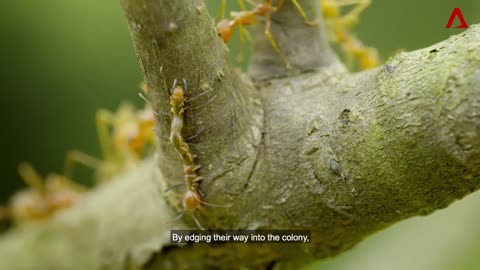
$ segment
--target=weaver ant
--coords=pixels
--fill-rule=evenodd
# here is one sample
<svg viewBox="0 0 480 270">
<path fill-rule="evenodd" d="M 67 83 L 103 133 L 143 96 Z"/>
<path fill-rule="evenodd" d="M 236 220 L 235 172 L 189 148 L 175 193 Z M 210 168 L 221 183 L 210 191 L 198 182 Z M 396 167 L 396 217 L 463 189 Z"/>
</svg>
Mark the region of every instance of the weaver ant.
<svg viewBox="0 0 480 270">
<path fill-rule="evenodd" d="M 347 62 L 352 62 L 352 59 L 356 59 L 361 70 L 373 68 L 380 64 L 379 56 L 377 50 L 374 48 L 366 46 L 363 43 L 350 33 L 350 31 L 358 22 L 358 15 L 369 6 L 372 0 L 321 0 L 322 12 L 326 21 L 327 25 L 329 25 L 333 41 L 339 43 L 344 53 L 347 57 Z M 357 5 L 344 15 L 341 15 L 341 8 L 345 6 L 350 6 L 353 5 Z"/>
<path fill-rule="evenodd" d="M 74 164 L 79 163 L 96 170 L 97 178 L 101 180 L 109 179 L 114 175 L 127 168 L 136 165 L 153 147 L 155 143 L 155 136 L 151 129 L 154 127 L 154 114 L 149 104 L 145 105 L 144 109 L 140 110 L 135 110 L 133 106 L 127 102 L 119 106 L 118 111 L 114 113 L 103 109 L 96 112 L 96 124 L 101 151 L 102 159 L 98 159 L 79 151 L 70 151 L 67 155 L 65 163 L 65 175 L 72 178 Z"/>
<path fill-rule="evenodd" d="M 0 217 L 10 219 L 16 224 L 20 224 L 47 218 L 61 210 L 69 207 L 79 200 L 82 194 L 87 189 L 64 176 L 56 174 L 49 174 L 44 180 L 29 163 L 22 163 L 19 167 L 19 174 L 28 187 L 14 194 L 10 200 L 9 205 L 4 207 L 0 207 Z"/>
<path fill-rule="evenodd" d="M 265 19 L 265 24 L 264 33 L 275 51 L 283 60 L 287 69 L 291 68 L 288 60 L 284 54 L 281 51 L 279 47 L 273 38 L 270 31 L 271 23 L 271 13 L 277 12 L 282 8 L 285 3 L 285 0 L 279 0 L 276 5 L 273 5 L 273 0 L 265 0 L 261 3 L 257 3 L 252 0 L 247 0 L 248 3 L 254 7 L 250 10 L 246 10 L 242 0 L 236 0 L 243 11 L 237 12 L 231 12 L 230 14 L 231 20 L 225 19 L 219 21 L 216 27 L 219 36 L 226 44 L 231 38 L 235 27 L 240 28 L 242 41 L 245 34 L 241 27 L 255 24 L 256 22 L 257 16 L 263 16 Z M 297 0 L 291 0 L 297 9 L 307 25 L 315 26 L 318 22 L 309 21 L 304 11 Z M 225 8 L 226 0 L 222 0 L 221 7 L 221 12 L 223 15 Z"/>
<path fill-rule="evenodd" d="M 183 79 L 183 88 L 177 84 L 176 78 L 170 91 L 170 111 L 172 115 L 171 128 L 169 140 L 179 155 L 182 160 L 185 184 L 187 190 L 184 194 L 182 200 L 183 212 L 173 221 L 180 219 L 186 211 L 193 211 L 192 216 L 195 222 L 200 229 L 204 229 L 195 215 L 196 211 L 200 209 L 202 205 L 205 205 L 215 207 L 225 207 L 204 202 L 201 198 L 205 195 L 200 191 L 199 182 L 204 179 L 197 173 L 201 166 L 195 162 L 196 155 L 191 150 L 183 137 L 182 132 L 184 124 L 185 101 L 186 103 L 185 93 L 187 89 L 187 84 L 185 79 Z"/>
</svg>

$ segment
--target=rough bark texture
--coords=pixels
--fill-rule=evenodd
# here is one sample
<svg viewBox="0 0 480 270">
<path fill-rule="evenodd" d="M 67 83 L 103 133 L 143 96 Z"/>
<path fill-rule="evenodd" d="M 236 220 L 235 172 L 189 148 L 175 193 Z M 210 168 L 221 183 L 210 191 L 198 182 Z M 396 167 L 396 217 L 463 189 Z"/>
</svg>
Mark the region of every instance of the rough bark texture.
<svg viewBox="0 0 480 270">
<path fill-rule="evenodd" d="M 271 267 L 296 269 L 314 259 L 332 256 L 350 248 L 367 236 L 398 221 L 417 215 L 426 215 L 478 189 L 480 184 L 480 27 L 472 25 L 468 31 L 425 49 L 396 55 L 378 69 L 349 75 L 327 46 L 324 29 L 306 26 L 290 2 L 273 17 L 272 33 L 292 64 L 293 70 L 284 72 L 281 61 L 262 36 L 258 36 L 255 60 L 249 72 L 256 82 L 256 87 L 230 69 L 226 60 L 226 49 L 216 36 L 213 24 L 202 1 L 138 0 L 123 0 L 123 6 L 149 90 L 149 95 L 159 113 L 157 128 L 162 137 L 169 134 L 168 89 L 175 78 L 187 80 L 189 101 L 186 116 L 185 137 L 201 132 L 191 143 L 205 178 L 201 185 L 207 202 L 232 206 L 227 208 L 203 207 L 198 216 L 203 226 L 210 228 L 237 229 L 311 229 L 314 236 L 314 243 L 302 245 L 188 245 L 174 246 L 169 243 L 169 229 L 195 226 L 189 213 L 183 219 L 185 223 L 168 223 L 180 210 L 181 189 L 164 193 L 166 187 L 182 181 L 182 165 L 173 148 L 161 137 L 155 161 L 148 160 L 140 167 L 88 195 L 83 202 L 46 222 L 16 229 L 0 240 L 0 261 L 4 269 L 212 269 L 248 267 L 261 269 Z M 304 6 L 316 6 L 317 0 L 298 1 Z M 295 34 L 288 35 L 290 27 Z"/>
</svg>

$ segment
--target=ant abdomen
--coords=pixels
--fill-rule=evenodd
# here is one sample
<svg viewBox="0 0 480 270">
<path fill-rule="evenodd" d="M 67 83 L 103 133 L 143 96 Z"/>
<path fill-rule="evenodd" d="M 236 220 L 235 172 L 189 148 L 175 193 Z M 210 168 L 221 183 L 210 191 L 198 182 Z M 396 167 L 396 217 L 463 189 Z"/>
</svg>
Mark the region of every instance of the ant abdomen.
<svg viewBox="0 0 480 270">
<path fill-rule="evenodd" d="M 201 199 L 200 195 L 198 191 L 187 190 L 183 198 L 183 205 L 185 209 L 192 210 L 196 210 L 200 208 L 201 204 Z"/>
</svg>

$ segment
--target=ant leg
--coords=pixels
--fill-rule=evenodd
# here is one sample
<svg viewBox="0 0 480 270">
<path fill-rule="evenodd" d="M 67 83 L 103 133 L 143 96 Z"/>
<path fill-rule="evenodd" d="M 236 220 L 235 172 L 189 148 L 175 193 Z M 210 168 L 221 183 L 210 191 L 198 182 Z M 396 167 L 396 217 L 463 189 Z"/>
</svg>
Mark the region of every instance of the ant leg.
<svg viewBox="0 0 480 270">
<path fill-rule="evenodd" d="M 189 141 L 193 139 L 199 135 L 201 134 L 204 129 L 203 126 L 196 134 L 185 139 L 185 141 Z"/>
<path fill-rule="evenodd" d="M 378 52 L 375 48 L 369 47 L 365 47 L 363 52 L 359 57 L 359 68 L 362 70 L 370 69 L 376 67 L 380 65 L 380 58 Z"/>
<path fill-rule="evenodd" d="M 355 22 L 357 22 L 358 21 L 360 13 L 362 13 L 371 3 L 371 1 L 369 0 L 358 0 L 357 4 L 359 4 L 354 8 L 353 8 L 350 12 L 343 17 L 348 18 L 352 21 Z"/>
<path fill-rule="evenodd" d="M 334 2 L 336 2 L 338 6 L 357 5 L 356 7 L 349 12 L 349 14 L 359 15 L 363 10 L 371 4 L 371 0 L 337 0 Z"/>
<path fill-rule="evenodd" d="M 304 23 L 310 26 L 314 26 L 318 25 L 318 21 L 317 20 L 311 21 L 307 18 L 306 14 L 301 6 L 298 2 L 297 0 L 292 0 L 292 2 L 295 6 L 304 20 Z M 275 10 L 278 11 L 278 9 L 280 9 L 284 2 L 284 0 L 280 0 Z"/>
<path fill-rule="evenodd" d="M 145 102 L 151 106 L 153 106 L 153 105 L 148 99 L 148 98 L 141 93 L 139 92 L 138 94 L 141 99 L 145 101 Z"/>
<path fill-rule="evenodd" d="M 380 64 L 380 61 L 377 50 L 374 48 L 366 46 L 360 41 L 354 37 L 350 37 L 348 41 L 343 44 L 342 48 L 346 56 L 347 64 L 350 68 L 353 68 L 354 60 L 358 61 L 357 62 L 357 66 L 360 70 L 364 70 L 369 69 L 376 67 Z"/>
<path fill-rule="evenodd" d="M 184 186 L 184 183 L 180 183 L 176 184 L 167 188 L 164 192 L 167 192 L 171 190 L 175 189 L 179 187 Z"/>
<path fill-rule="evenodd" d="M 337 0 L 337 5 L 340 6 L 356 5 L 355 7 L 346 14 L 338 19 L 339 22 L 350 26 L 355 24 L 358 22 L 358 18 L 360 14 L 361 13 L 371 4 L 371 0 Z"/>
<path fill-rule="evenodd" d="M 252 40 L 250 33 L 240 24 L 236 26 L 239 28 L 240 46 L 240 50 L 237 56 L 237 61 L 241 63 L 243 63 L 245 60 L 245 51 L 247 46 L 245 46 L 245 43 L 253 43 Z"/>
<path fill-rule="evenodd" d="M 243 0 L 237 0 L 237 3 L 241 10 L 244 11 L 246 10 L 246 6 Z"/>
<path fill-rule="evenodd" d="M 185 210 L 181 212 L 180 215 L 179 215 L 173 219 L 164 223 L 165 224 L 170 224 L 175 222 L 181 219 L 183 216 L 185 212 Z"/>
<path fill-rule="evenodd" d="M 148 89 L 147 85 L 145 81 L 144 81 L 140 83 L 139 87 L 142 92 L 146 94 L 148 93 Z"/>
<path fill-rule="evenodd" d="M 204 180 L 204 177 L 200 176 L 196 178 L 193 182 L 194 183 Z M 195 171 L 199 169 L 200 167 L 198 164 L 197 167 L 193 170 Z"/>
<path fill-rule="evenodd" d="M 226 0 L 221 0 L 220 8 L 218 13 L 216 17 L 216 20 L 217 22 L 221 20 L 225 17 L 226 4 Z"/>
<path fill-rule="evenodd" d="M 170 139 L 170 138 L 162 136 L 160 134 L 156 128 L 154 128 L 152 129 L 155 134 L 159 139 L 163 139 L 169 141 Z"/>
<path fill-rule="evenodd" d="M 205 103 L 196 107 L 190 108 L 193 110 L 195 110 L 205 106 L 209 104 L 214 100 L 216 99 L 217 95 L 214 96 L 209 100 Z"/>
<path fill-rule="evenodd" d="M 210 92 L 214 90 L 215 89 L 212 89 L 205 91 L 201 93 L 194 97 L 186 99 L 185 102 L 187 102 L 187 103 L 195 100 Z"/>
<path fill-rule="evenodd" d="M 20 175 L 23 180 L 27 185 L 27 186 L 40 192 L 43 193 L 45 192 L 45 185 L 41 177 L 40 176 L 32 166 L 31 164 L 24 162 L 23 162 L 18 166 L 18 171 Z"/>
<path fill-rule="evenodd" d="M 201 196 L 201 197 L 205 197 L 207 195 L 199 188 L 198 187 L 198 191 Z"/>
<path fill-rule="evenodd" d="M 269 12 L 267 12 L 265 16 L 265 28 L 264 33 L 269 41 L 274 50 L 278 53 L 284 62 L 287 69 L 291 69 L 291 67 L 286 57 L 281 51 L 274 40 L 270 32 L 271 21 L 271 17 Z"/>
<path fill-rule="evenodd" d="M 232 206 L 233 205 L 219 205 L 207 203 L 203 201 L 200 201 L 200 203 L 201 203 L 208 206 L 212 207 L 223 208 L 228 208 Z"/>
<path fill-rule="evenodd" d="M 273 7 L 275 12 L 279 11 L 283 6 L 285 2 L 285 0 L 278 0 L 278 2 L 276 6 L 274 7 Z M 295 0 L 291 1 L 293 2 Z"/>
<path fill-rule="evenodd" d="M 140 97 L 142 99 L 153 108 L 153 104 L 141 93 L 138 93 L 138 94 Z M 152 111 L 156 116 L 160 117 L 162 114 L 165 115 L 165 113 L 160 113 L 152 109 Z"/>
<path fill-rule="evenodd" d="M 353 38 L 347 30 L 343 30 L 342 32 L 338 32 L 340 35 L 341 39 L 338 39 L 342 49 L 344 56 L 346 65 L 349 69 L 353 69 L 354 67 L 355 60 L 356 56 L 355 55 L 355 51 L 357 51 L 358 46 L 358 42 Z"/>
<path fill-rule="evenodd" d="M 242 25 L 238 25 L 239 30 L 240 34 L 240 40 L 241 42 L 244 41 L 251 43 L 253 43 L 253 40 L 249 32 Z"/>
<path fill-rule="evenodd" d="M 162 138 L 161 137 L 159 133 L 155 127 L 154 126 L 153 130 L 155 134 L 158 138 Z"/>
<path fill-rule="evenodd" d="M 70 178 L 66 177 L 66 176 L 54 174 L 50 174 L 45 181 L 47 186 L 50 184 L 50 186 L 68 188 L 68 190 L 73 191 L 79 193 L 86 192 L 88 187 L 84 185 L 76 182 Z"/>
<path fill-rule="evenodd" d="M 355 37 L 349 34 L 347 30 L 346 36 L 348 37 L 345 43 L 344 47 L 347 55 L 353 58 L 357 61 L 357 67 L 361 70 L 371 69 L 380 65 L 380 58 L 376 49 L 371 47 L 366 46 L 359 40 Z M 347 14 L 340 18 L 338 24 L 344 24 L 345 29 L 351 27 L 358 21 L 358 17 L 360 13 L 367 8 L 371 4 L 370 0 L 344 0 L 338 3 L 341 4 L 356 4 L 358 5 L 354 8 Z"/>
<path fill-rule="evenodd" d="M 102 109 L 97 111 L 96 116 L 96 121 L 97 133 L 99 140 L 100 147 L 102 156 L 105 160 L 112 160 L 114 155 L 112 138 L 111 137 L 109 125 L 110 125 L 113 118 L 112 113 L 106 110 Z"/>
<path fill-rule="evenodd" d="M 72 179 L 73 177 L 74 165 L 78 163 L 83 165 L 92 169 L 96 169 L 101 166 L 102 161 L 96 158 L 82 152 L 75 150 L 73 150 L 68 152 L 65 159 L 64 170 L 64 174 L 67 178 Z"/>
<path fill-rule="evenodd" d="M 258 2 L 257 4 L 254 0 L 246 0 L 248 4 L 249 3 L 251 6 L 255 7 L 258 6 Z M 244 4 L 243 2 L 243 0 L 238 0 L 242 2 L 242 4 Z M 239 6 L 241 6 L 240 3 Z M 243 7 L 244 6 L 246 5 L 243 5 Z"/>
<path fill-rule="evenodd" d="M 239 24 L 238 27 L 239 31 L 240 43 L 241 46 L 240 51 L 237 56 L 237 60 L 242 63 L 245 59 L 245 43 L 253 43 L 252 38 L 249 32 L 243 26 Z"/>
<path fill-rule="evenodd" d="M 195 213 L 194 211 L 192 214 L 192 217 L 196 224 L 199 228 L 199 229 L 203 231 L 206 229 L 202 227 L 198 219 L 196 218 Z"/>
<path fill-rule="evenodd" d="M 207 105 L 214 101 L 216 99 L 217 95 L 216 95 L 211 98 L 205 103 L 195 107 L 190 107 L 191 111 L 194 111 Z M 190 102 L 197 99 L 205 94 L 210 92 L 214 90 L 212 89 L 207 91 L 206 91 L 192 98 L 185 101 L 186 102 Z M 192 113 L 192 120 L 195 121 L 199 118 L 198 117 L 204 114 L 206 112 L 204 111 L 193 115 Z"/>
</svg>

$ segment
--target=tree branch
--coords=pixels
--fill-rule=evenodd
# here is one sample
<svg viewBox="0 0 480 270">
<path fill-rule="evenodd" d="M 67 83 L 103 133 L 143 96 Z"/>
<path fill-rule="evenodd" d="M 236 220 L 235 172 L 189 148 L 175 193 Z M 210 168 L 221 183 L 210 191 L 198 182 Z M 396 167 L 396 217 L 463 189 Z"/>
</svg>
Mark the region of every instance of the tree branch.
<svg viewBox="0 0 480 270">
<path fill-rule="evenodd" d="M 168 95 L 162 82 L 184 77 L 193 85 L 193 93 L 210 89 L 220 97 L 218 103 L 205 105 L 207 133 L 195 139 L 204 150 L 195 145 L 206 179 L 200 187 L 209 195 L 206 199 L 233 204 L 230 208 L 203 208 L 199 219 L 207 228 L 242 229 L 311 229 L 313 234 L 313 244 L 276 244 L 250 245 L 228 244 L 221 246 L 192 245 L 174 246 L 168 243 L 168 230 L 185 226 L 180 223 L 168 224 L 176 215 L 179 193 L 165 194 L 164 187 L 181 179 L 181 167 L 171 146 L 161 140 L 156 165 L 151 161 L 88 195 L 81 203 L 48 221 L 18 229 L 6 235 L 0 242 L 0 261 L 10 269 L 59 269 L 68 264 L 72 269 L 123 268 L 168 269 L 196 269 L 219 268 L 229 265 L 251 268 L 283 267 L 295 269 L 314 259 L 332 256 L 350 248 L 370 234 L 408 217 L 428 214 L 478 189 L 480 185 L 480 35 L 480 26 L 471 26 L 468 31 L 425 49 L 397 55 L 379 69 L 350 75 L 343 70 L 326 68 L 286 78 L 262 81 L 261 95 L 235 73 L 229 71 L 220 52 L 203 52 L 218 47 L 202 3 L 195 1 L 124 0 L 123 4 L 156 109 L 165 113 L 168 109 Z M 158 121 L 163 136 L 168 134 L 169 117 Z M 169 36 L 164 25 L 171 25 L 166 18 L 174 18 L 175 31 Z M 189 132 L 199 125 L 188 116 Z M 219 69 L 225 72 L 221 80 L 215 75 Z M 182 55 L 191 49 L 190 60 Z M 202 39 L 202 30 L 207 31 L 207 38 Z M 163 76 L 159 71 L 162 64 L 165 70 Z M 234 107 L 233 112 L 226 110 L 228 106 Z M 203 81 L 210 86 L 202 89 Z M 192 227 L 189 217 L 184 220 Z"/>
<path fill-rule="evenodd" d="M 256 147 L 259 143 L 262 114 L 258 92 L 254 90 L 252 84 L 240 78 L 239 74 L 232 72 L 227 63 L 227 49 L 217 36 L 214 26 L 203 1 L 137 0 L 123 0 L 122 2 L 132 35 L 139 60 L 143 69 L 151 98 L 154 104 L 154 109 L 163 114 L 157 122 L 157 128 L 161 137 L 158 152 L 158 160 L 161 174 L 167 180 L 163 183 L 166 187 L 183 182 L 183 172 L 178 155 L 168 141 L 171 120 L 168 89 L 174 80 L 185 78 L 188 83 L 187 98 L 187 110 L 185 118 L 184 138 L 196 136 L 189 144 L 198 156 L 197 161 L 205 168 L 200 171 L 206 179 L 203 184 L 203 190 L 218 202 L 217 190 L 215 182 L 222 182 L 221 176 L 227 172 L 231 173 L 231 164 L 237 164 L 234 172 L 239 179 L 245 179 L 255 162 Z M 179 196 L 169 196 L 171 203 L 179 205 Z M 230 153 L 243 153 L 233 157 Z"/>
</svg>

